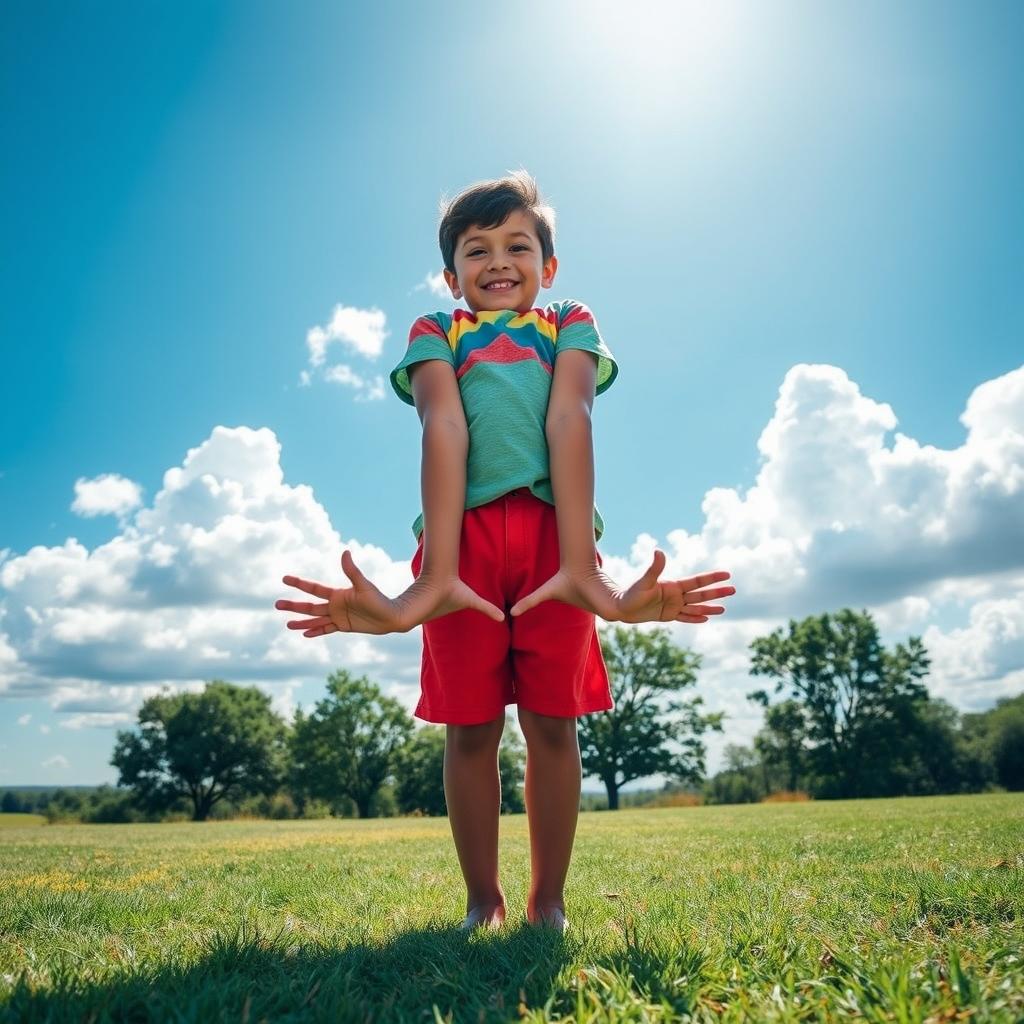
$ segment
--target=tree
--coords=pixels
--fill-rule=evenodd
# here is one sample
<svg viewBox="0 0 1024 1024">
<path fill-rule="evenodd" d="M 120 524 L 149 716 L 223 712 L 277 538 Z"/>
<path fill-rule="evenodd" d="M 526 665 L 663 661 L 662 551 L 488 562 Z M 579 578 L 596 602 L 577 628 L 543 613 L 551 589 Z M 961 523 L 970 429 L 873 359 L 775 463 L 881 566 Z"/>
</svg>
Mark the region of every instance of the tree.
<svg viewBox="0 0 1024 1024">
<path fill-rule="evenodd" d="M 273 791 L 279 784 L 282 773 L 286 731 L 285 723 L 272 710 L 270 697 L 254 687 L 240 687 L 221 680 L 213 680 L 199 693 L 160 694 L 146 700 L 139 711 L 139 732 L 120 731 L 110 763 L 120 771 L 118 786 L 132 787 L 138 803 L 148 811 L 165 811 L 182 799 L 191 801 L 194 821 L 205 821 L 214 805 L 223 799 Z"/>
<path fill-rule="evenodd" d="M 609 630 L 599 630 L 604 658 L 609 672 L 614 708 L 606 713 L 582 717 L 579 721 L 579 738 L 584 775 L 597 775 L 606 787 L 609 809 L 617 809 L 619 789 L 629 781 L 657 774 L 683 782 L 697 782 L 703 777 L 706 751 L 700 736 L 709 728 L 721 731 L 722 713 L 700 714 L 701 697 L 695 696 L 687 701 L 667 699 L 662 704 L 659 699 L 695 684 L 701 656 L 672 644 L 668 630 L 660 627 L 647 632 L 615 625 Z M 680 749 L 670 749 L 668 743 L 677 743 Z"/>
<path fill-rule="evenodd" d="M 781 627 L 768 636 L 753 639 L 751 674 L 776 678 L 775 694 L 787 689 L 806 714 L 810 762 L 820 781 L 821 795 L 844 797 L 879 795 L 891 787 L 891 771 L 901 757 L 903 736 L 921 703 L 927 700 L 927 690 L 917 680 L 926 674 L 930 663 L 919 637 L 912 637 L 891 654 L 882 648 L 875 624 L 866 610 L 860 613 L 845 608 L 834 615 L 810 616 L 799 623 L 790 619 L 788 637 Z M 768 708 L 769 695 L 762 689 L 747 696 Z"/>
<path fill-rule="evenodd" d="M 735 744 L 726 744 L 723 751 L 725 767 L 704 784 L 703 791 L 707 802 L 717 804 L 746 803 L 759 801 L 766 795 L 767 790 L 763 783 L 764 766 L 754 749 Z"/>
<path fill-rule="evenodd" d="M 443 771 L 446 731 L 443 727 L 429 725 L 418 729 L 407 744 L 398 753 L 396 795 L 400 809 L 406 813 L 417 810 L 425 814 L 442 816 L 448 814 L 443 785 Z M 509 716 L 506 714 L 506 724 L 498 751 L 498 764 L 501 795 L 500 813 L 520 813 L 525 809 L 522 790 L 523 772 L 523 742 L 509 725 Z"/>
<path fill-rule="evenodd" d="M 5 813 L 14 813 L 22 811 L 22 804 L 17 795 L 14 791 L 6 790 L 0 803 L 0 812 Z"/>
<path fill-rule="evenodd" d="M 972 763 L 972 755 L 962 737 L 959 711 L 946 701 L 938 698 L 930 698 L 915 707 L 914 715 L 907 720 L 900 747 L 903 756 L 893 763 L 894 792 L 900 795 L 922 795 L 967 792 L 981 788 L 971 781 L 985 768 Z"/>
<path fill-rule="evenodd" d="M 754 739 L 754 747 L 765 770 L 765 791 L 770 792 L 777 788 L 769 784 L 768 776 L 774 769 L 774 774 L 781 775 L 781 787 L 791 791 L 796 791 L 805 769 L 805 748 L 807 726 L 803 709 L 797 700 L 785 700 L 766 709 L 764 724 Z"/>
<path fill-rule="evenodd" d="M 1000 698 L 994 707 L 985 712 L 965 714 L 963 718 L 963 728 L 967 743 L 977 755 L 988 764 L 988 781 L 993 781 L 1009 790 L 1024 790 L 1024 693 L 1012 698 Z"/>
<path fill-rule="evenodd" d="M 292 779 L 303 794 L 328 802 L 336 813 L 344 797 L 352 800 L 360 817 L 371 816 L 375 796 L 388 778 L 395 774 L 399 763 L 399 751 L 409 740 L 415 726 L 401 702 L 383 695 L 379 687 L 364 676 L 353 679 L 346 670 L 340 670 L 327 677 L 327 696 L 317 703 L 311 716 L 297 712 L 291 738 Z"/>
</svg>

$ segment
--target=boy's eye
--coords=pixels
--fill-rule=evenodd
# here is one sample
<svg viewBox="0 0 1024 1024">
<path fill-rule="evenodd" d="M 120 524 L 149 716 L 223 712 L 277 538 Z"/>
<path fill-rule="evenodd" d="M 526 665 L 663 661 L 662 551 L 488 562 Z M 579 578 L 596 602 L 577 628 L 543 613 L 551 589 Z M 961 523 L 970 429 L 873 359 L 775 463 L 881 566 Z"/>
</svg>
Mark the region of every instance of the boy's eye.
<svg viewBox="0 0 1024 1024">
<path fill-rule="evenodd" d="M 510 247 L 514 249 L 517 248 L 528 250 L 529 246 L 522 244 L 517 244 Z M 466 257 L 471 257 L 483 251 L 482 249 L 477 249 L 468 253 Z"/>
</svg>

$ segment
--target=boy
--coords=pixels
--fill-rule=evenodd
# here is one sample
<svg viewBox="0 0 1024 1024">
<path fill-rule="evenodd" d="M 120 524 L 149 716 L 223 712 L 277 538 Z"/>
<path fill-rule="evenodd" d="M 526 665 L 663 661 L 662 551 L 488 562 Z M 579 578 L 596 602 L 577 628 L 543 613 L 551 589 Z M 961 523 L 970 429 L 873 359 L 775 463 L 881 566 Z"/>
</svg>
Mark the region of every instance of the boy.
<svg viewBox="0 0 1024 1024">
<path fill-rule="evenodd" d="M 605 575 L 596 545 L 605 528 L 595 503 L 591 406 L 617 377 L 617 366 L 587 306 L 570 299 L 535 308 L 539 288 L 551 288 L 555 277 L 554 211 L 541 201 L 533 178 L 521 171 L 467 188 L 445 207 L 438 232 L 448 287 L 470 309 L 422 316 L 413 323 L 406 352 L 389 377 L 399 398 L 415 406 L 422 425 L 422 512 L 412 524 L 418 543 L 411 565 L 416 581 L 399 597 L 388 599 L 359 571 L 347 550 L 340 562 L 353 587 L 337 589 L 285 575 L 283 582 L 325 599 L 321 605 L 278 600 L 276 607 L 314 617 L 287 623 L 310 637 L 334 632 L 402 633 L 422 624 L 421 694 L 415 716 L 447 725 L 443 779 L 450 823 L 467 889 L 465 928 L 503 923 L 506 904 L 498 877 L 499 780 L 496 758 L 508 703 L 515 703 L 528 748 L 525 793 L 531 840 L 531 883 L 526 918 L 562 930 L 567 926 L 563 891 L 575 833 L 582 780 L 575 718 L 614 707 L 594 616 L 610 621 L 704 621 L 725 609 L 703 603 L 733 594 L 735 588 L 697 589 L 730 577 L 718 571 L 679 581 L 658 581 L 666 556 L 657 550 L 647 571 L 625 591 Z"/>
</svg>

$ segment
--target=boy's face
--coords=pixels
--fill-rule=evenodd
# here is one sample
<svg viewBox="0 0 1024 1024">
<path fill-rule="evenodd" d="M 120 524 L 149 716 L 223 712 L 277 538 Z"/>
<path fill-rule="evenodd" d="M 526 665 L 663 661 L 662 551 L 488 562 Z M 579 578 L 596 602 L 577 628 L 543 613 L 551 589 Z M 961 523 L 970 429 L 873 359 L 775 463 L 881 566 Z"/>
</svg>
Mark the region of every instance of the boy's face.
<svg viewBox="0 0 1024 1024">
<path fill-rule="evenodd" d="M 553 256 L 545 263 L 533 218 L 524 210 L 512 210 L 503 224 L 490 229 L 471 226 L 459 236 L 454 252 L 455 274 L 445 269 L 443 273 L 455 299 L 464 298 L 471 312 L 509 310 L 524 313 L 532 309 L 541 286 L 551 288 L 557 267 L 557 259 Z M 493 289 L 486 286 L 502 281 L 513 282 L 511 287 Z"/>
</svg>

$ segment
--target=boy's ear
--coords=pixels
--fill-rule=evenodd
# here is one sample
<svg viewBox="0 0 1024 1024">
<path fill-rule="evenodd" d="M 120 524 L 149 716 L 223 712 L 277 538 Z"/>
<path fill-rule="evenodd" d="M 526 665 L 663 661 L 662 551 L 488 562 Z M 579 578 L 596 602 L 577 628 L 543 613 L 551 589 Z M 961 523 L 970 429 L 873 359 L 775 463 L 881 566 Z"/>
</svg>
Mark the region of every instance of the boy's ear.
<svg viewBox="0 0 1024 1024">
<path fill-rule="evenodd" d="M 459 287 L 457 276 L 446 268 L 442 270 L 444 277 L 455 299 L 459 299 L 463 296 Z"/>
<path fill-rule="evenodd" d="M 552 286 L 557 269 L 558 263 L 556 256 L 552 255 L 549 260 L 543 264 L 542 271 L 541 283 L 543 287 L 548 288 Z"/>
</svg>

